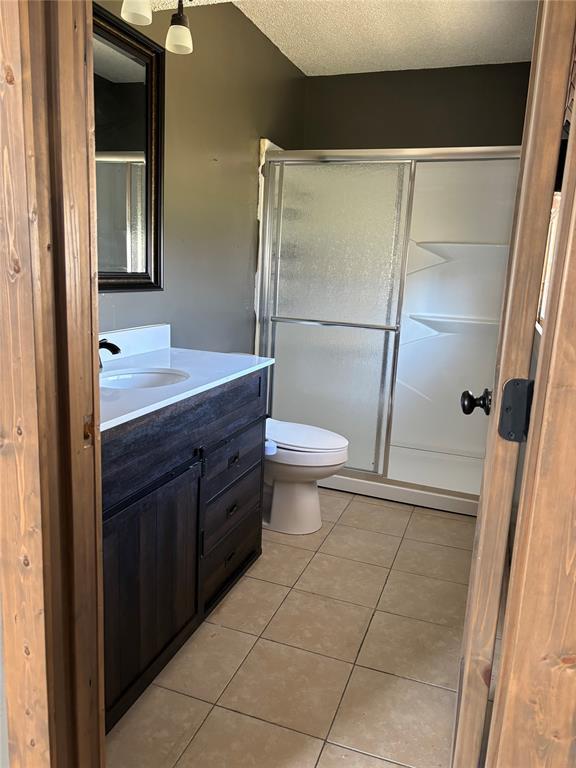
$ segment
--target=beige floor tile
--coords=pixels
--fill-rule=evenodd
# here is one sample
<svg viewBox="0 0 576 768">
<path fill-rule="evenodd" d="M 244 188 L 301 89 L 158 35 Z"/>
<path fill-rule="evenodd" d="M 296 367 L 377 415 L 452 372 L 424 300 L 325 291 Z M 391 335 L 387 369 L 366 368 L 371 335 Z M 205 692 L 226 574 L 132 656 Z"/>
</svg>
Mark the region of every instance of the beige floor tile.
<svg viewBox="0 0 576 768">
<path fill-rule="evenodd" d="M 293 534 L 287 534 L 263 528 L 263 540 L 300 548 L 316 552 L 332 529 L 334 524 L 330 522 L 323 522 L 321 529 L 311 534 L 305 534 L 301 535 Z"/>
<path fill-rule="evenodd" d="M 341 524 L 372 531 L 398 536 L 403 536 L 411 515 L 411 508 L 407 507 L 402 509 L 386 506 L 382 504 L 376 504 L 355 499 L 348 506 L 339 521 Z"/>
<path fill-rule="evenodd" d="M 309 593 L 292 591 L 286 599 L 264 632 L 263 637 L 346 661 L 354 662 L 371 617 L 371 609 L 356 605 Z"/>
<path fill-rule="evenodd" d="M 215 707 L 179 762 L 177 768 L 287 768 L 314 768 L 322 745 L 320 740 L 234 712 Z"/>
<path fill-rule="evenodd" d="M 442 686 L 456 690 L 458 679 L 459 660 L 462 629 L 442 626 L 419 620 L 376 611 L 358 657 L 357 664 L 392 674 Z"/>
<path fill-rule="evenodd" d="M 424 684 L 356 666 L 347 688 L 329 736 L 329 741 L 416 768 L 448 768 L 450 761 L 451 739 L 456 696 L 452 691 Z"/>
<path fill-rule="evenodd" d="M 312 552 L 294 547 L 290 547 L 273 542 L 263 541 L 263 550 L 261 556 L 248 571 L 249 576 L 287 586 L 293 586 L 300 575 L 313 556 Z"/>
<path fill-rule="evenodd" d="M 320 503 L 322 520 L 329 522 L 336 522 L 353 498 L 351 494 L 321 490 L 320 493 Z"/>
<path fill-rule="evenodd" d="M 471 551 L 422 542 L 404 539 L 400 547 L 394 563 L 394 569 L 447 580 L 464 584 L 468 583 L 471 559 Z"/>
<path fill-rule="evenodd" d="M 402 538 L 397 537 L 338 524 L 337 523 L 324 542 L 319 551 L 323 553 L 384 567 L 391 567 Z"/>
<path fill-rule="evenodd" d="M 465 585 L 396 570 L 392 570 L 387 581 L 377 609 L 442 625 L 460 627 L 464 624 L 468 587 Z"/>
<path fill-rule="evenodd" d="M 475 520 L 450 520 L 442 517 L 426 514 L 425 512 L 415 511 L 411 518 L 405 534 L 406 538 L 421 541 L 466 549 L 472 549 L 475 530 Z"/>
<path fill-rule="evenodd" d="M 152 685 L 142 695 L 111 731 L 106 740 L 106 768 L 172 768 L 202 723 L 210 709 L 211 705 L 184 695 Z"/>
<path fill-rule="evenodd" d="M 258 635 L 262 632 L 288 593 L 290 588 L 260 580 L 244 577 L 238 583 L 211 614 L 207 618 L 208 622 L 245 632 Z"/>
<path fill-rule="evenodd" d="M 377 603 L 388 574 L 389 570 L 381 567 L 323 554 L 317 553 L 295 585 L 295 589 L 314 593 L 350 602 L 369 607 L 375 607 Z"/>
<path fill-rule="evenodd" d="M 204 623 L 200 627 L 156 678 L 155 683 L 169 689 L 212 702 L 216 701 L 256 641 L 256 637 L 212 624 Z"/>
<path fill-rule="evenodd" d="M 352 751 L 326 742 L 317 768 L 397 768 L 397 764 Z"/>
<path fill-rule="evenodd" d="M 353 665 L 344 662 L 269 641 L 260 639 L 257 643 L 220 699 L 219 705 L 323 739 L 327 734 Z"/>
<path fill-rule="evenodd" d="M 415 508 L 411 505 L 390 500 L 357 494 L 354 497 L 354 501 L 359 501 L 388 507 L 411 512 Z"/>
</svg>

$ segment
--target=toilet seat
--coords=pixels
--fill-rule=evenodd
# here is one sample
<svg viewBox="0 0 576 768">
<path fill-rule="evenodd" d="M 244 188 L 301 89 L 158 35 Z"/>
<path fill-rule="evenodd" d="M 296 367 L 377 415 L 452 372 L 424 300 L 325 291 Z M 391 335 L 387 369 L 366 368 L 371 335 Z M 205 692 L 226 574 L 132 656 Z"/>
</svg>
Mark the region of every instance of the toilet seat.
<svg viewBox="0 0 576 768">
<path fill-rule="evenodd" d="M 266 460 L 273 463 L 286 464 L 294 466 L 306 466 L 313 467 L 334 466 L 347 462 L 348 456 L 347 449 L 344 449 L 319 452 L 321 451 L 298 450 L 288 449 L 278 446 L 277 452 L 273 455 L 266 457 Z"/>
<path fill-rule="evenodd" d="M 304 424 L 277 420 L 269 418 L 266 424 L 266 437 L 276 443 L 278 447 L 289 451 L 304 452 L 317 454 L 322 453 L 347 451 L 349 441 L 341 435 L 322 428 Z"/>
</svg>

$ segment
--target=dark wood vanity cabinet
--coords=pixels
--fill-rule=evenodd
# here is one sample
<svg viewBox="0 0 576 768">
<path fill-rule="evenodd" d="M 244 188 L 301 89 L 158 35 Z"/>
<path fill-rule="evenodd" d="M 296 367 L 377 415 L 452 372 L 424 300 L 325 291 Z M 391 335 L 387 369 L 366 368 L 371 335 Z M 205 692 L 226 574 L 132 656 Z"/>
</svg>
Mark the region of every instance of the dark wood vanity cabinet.
<svg viewBox="0 0 576 768">
<path fill-rule="evenodd" d="M 267 372 L 262 370 L 103 432 L 102 436 L 104 589 L 106 716 L 108 729 L 116 722 L 164 666 L 204 618 L 261 552 L 261 515 Z"/>
</svg>

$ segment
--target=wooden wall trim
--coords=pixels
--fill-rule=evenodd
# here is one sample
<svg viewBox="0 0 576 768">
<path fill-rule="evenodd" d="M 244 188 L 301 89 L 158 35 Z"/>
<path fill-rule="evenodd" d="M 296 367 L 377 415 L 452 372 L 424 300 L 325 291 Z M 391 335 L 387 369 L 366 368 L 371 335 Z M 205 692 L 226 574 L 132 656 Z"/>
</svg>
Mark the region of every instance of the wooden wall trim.
<svg viewBox="0 0 576 768">
<path fill-rule="evenodd" d="M 508 379 L 528 377 L 547 237 L 549 220 L 572 56 L 576 18 L 576 3 L 565 0 L 540 0 L 522 150 L 519 187 L 512 238 L 502 328 L 500 336 L 492 414 L 489 424 L 486 455 L 473 556 L 463 645 L 459 702 L 454 741 L 453 768 L 469 768 L 478 765 L 488 696 L 518 457 L 518 444 L 504 441 L 497 432 L 502 386 Z"/>
<path fill-rule="evenodd" d="M 516 532 L 503 638 L 502 655 L 486 765 L 490 768 L 505 768 L 518 765 L 534 768 L 565 768 L 574 764 L 574 723 L 576 695 L 576 481 L 573 457 L 574 436 L 576 432 L 576 191 L 576 135 L 572 130 L 567 154 L 549 303 L 539 355 L 534 398 Z"/>
<path fill-rule="evenodd" d="M 97 302 L 97 272 L 95 238 L 95 185 L 90 2 L 40 3 L 30 0 L 0 3 L 0 148 L 3 160 L 0 195 L 0 434 L 0 589 L 3 597 L 4 645 L 11 765 L 24 767 L 99 768 L 103 765 L 104 706 L 101 559 L 100 450 L 98 429 Z"/>
</svg>

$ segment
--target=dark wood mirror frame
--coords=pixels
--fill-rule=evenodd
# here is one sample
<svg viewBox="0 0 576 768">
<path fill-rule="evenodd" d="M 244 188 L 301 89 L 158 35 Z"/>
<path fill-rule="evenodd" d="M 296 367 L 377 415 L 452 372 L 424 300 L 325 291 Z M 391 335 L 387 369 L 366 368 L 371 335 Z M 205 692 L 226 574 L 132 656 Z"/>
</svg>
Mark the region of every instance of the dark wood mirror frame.
<svg viewBox="0 0 576 768">
<path fill-rule="evenodd" d="M 165 49 L 140 33 L 113 14 L 94 3 L 93 8 L 93 30 L 94 34 L 135 56 L 146 65 L 146 106 L 147 110 L 146 155 L 146 266 L 145 272 L 120 274 L 115 272 L 99 272 L 99 292 L 123 291 L 161 290 L 163 286 L 163 177 Z"/>
</svg>

